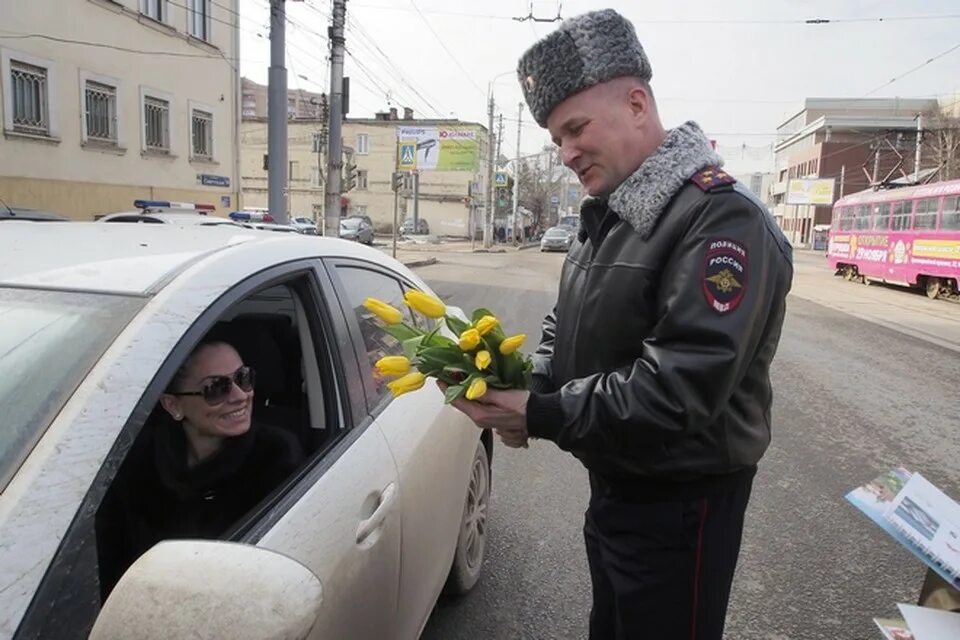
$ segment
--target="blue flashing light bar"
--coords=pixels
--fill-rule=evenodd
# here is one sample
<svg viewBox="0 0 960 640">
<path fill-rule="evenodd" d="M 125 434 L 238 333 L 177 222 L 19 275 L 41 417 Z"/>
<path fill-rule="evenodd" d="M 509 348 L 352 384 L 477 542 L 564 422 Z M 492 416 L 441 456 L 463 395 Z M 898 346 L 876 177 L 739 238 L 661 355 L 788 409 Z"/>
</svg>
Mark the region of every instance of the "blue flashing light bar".
<svg viewBox="0 0 960 640">
<path fill-rule="evenodd" d="M 232 220 L 240 222 L 274 222 L 273 216 L 266 212 L 248 211 L 234 211 L 227 215 Z"/>
<path fill-rule="evenodd" d="M 178 209 L 196 211 L 204 215 L 208 212 L 215 211 L 215 205 L 192 203 L 178 202 L 138 199 L 134 201 L 134 207 L 142 210 L 163 208 L 170 209 Z"/>
</svg>

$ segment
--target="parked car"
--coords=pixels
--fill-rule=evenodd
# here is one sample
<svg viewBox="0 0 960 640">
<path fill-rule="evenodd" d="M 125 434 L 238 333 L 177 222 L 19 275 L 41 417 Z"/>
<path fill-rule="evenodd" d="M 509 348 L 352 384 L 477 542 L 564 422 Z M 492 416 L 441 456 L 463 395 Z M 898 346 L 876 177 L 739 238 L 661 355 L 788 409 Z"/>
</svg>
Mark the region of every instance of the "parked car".
<svg viewBox="0 0 960 640">
<path fill-rule="evenodd" d="M 425 235 L 429 234 L 429 225 L 425 219 L 421 218 L 418 218 L 416 230 L 414 230 L 414 221 L 412 217 L 404 220 L 401 225 L 401 235 Z"/>
<path fill-rule="evenodd" d="M 550 251 L 568 251 L 572 243 L 576 233 L 568 227 L 564 226 L 559 226 L 548 229 L 541 238 L 540 245 L 541 252 Z"/>
<path fill-rule="evenodd" d="M 366 224 L 372 228 L 373 226 L 372 220 L 369 216 L 365 215 L 354 214 L 346 217 L 345 219 L 356 219 L 363 220 Z"/>
<path fill-rule="evenodd" d="M 373 227 L 361 219 L 357 218 L 343 218 L 340 222 L 339 238 L 354 241 L 369 245 L 373 245 L 374 235 Z"/>
<path fill-rule="evenodd" d="M 200 226 L 223 226 L 242 227 L 238 222 L 208 214 L 216 209 L 211 205 L 162 201 L 135 200 L 133 205 L 137 210 L 109 214 L 96 219 L 100 223 L 127 223 L 193 225 Z"/>
<path fill-rule="evenodd" d="M 290 224 L 299 230 L 303 235 L 319 235 L 316 222 L 309 218 L 303 217 L 296 217 L 291 220 Z"/>
<path fill-rule="evenodd" d="M 11 207 L 4 205 L 0 212 L 0 221 L 8 220 L 25 221 L 45 222 L 60 221 L 69 221 L 70 219 L 59 214 L 43 211 L 18 207 Z"/>
<path fill-rule="evenodd" d="M 334 239 L 212 228 L 201 234 L 173 225 L 142 226 L 76 223 L 11 226 L 0 234 L 0 401 L 4 435 L 0 442 L 0 629 L 13 638 L 85 638 L 96 623 L 94 638 L 135 636 L 141 638 L 183 637 L 192 626 L 199 636 L 294 638 L 417 638 L 442 590 L 466 593 L 479 577 L 485 550 L 492 439 L 449 405 L 434 384 L 393 399 L 372 363 L 404 349 L 362 305 L 369 296 L 400 306 L 405 289 L 432 290 L 411 271 L 378 250 Z M 215 540 L 162 541 L 129 567 L 102 606 L 99 544 L 106 544 L 100 516 L 107 496 L 124 490 L 125 468 L 150 473 L 153 457 L 139 457 L 160 413 L 158 402 L 196 344 L 210 331 L 225 324 L 235 328 L 242 360 L 258 372 L 252 416 L 285 430 L 302 445 L 307 458 L 263 500 Z M 251 636 L 247 623 L 272 628 L 269 636 Z"/>
</svg>

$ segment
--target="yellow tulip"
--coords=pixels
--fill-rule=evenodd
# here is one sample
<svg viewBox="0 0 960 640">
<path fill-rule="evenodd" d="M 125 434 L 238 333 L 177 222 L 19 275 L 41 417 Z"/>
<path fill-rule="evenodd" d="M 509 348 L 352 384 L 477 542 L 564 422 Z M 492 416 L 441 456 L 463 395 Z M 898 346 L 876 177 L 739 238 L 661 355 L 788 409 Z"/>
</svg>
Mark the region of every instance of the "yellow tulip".
<svg viewBox="0 0 960 640">
<path fill-rule="evenodd" d="M 491 332 L 497 325 L 498 321 L 494 316 L 486 315 L 476 322 L 476 328 L 482 337 Z"/>
<path fill-rule="evenodd" d="M 474 400 L 482 397 L 487 391 L 487 385 L 484 379 L 480 378 L 476 378 L 469 386 L 465 394 L 466 400 Z"/>
<path fill-rule="evenodd" d="M 420 291 L 414 290 L 410 290 L 405 293 L 404 300 L 407 305 L 414 310 L 427 317 L 436 319 L 444 316 L 446 312 L 446 308 L 443 302 Z"/>
<path fill-rule="evenodd" d="M 379 373 L 385 376 L 401 376 L 406 374 L 410 371 L 412 364 L 410 360 L 403 356 L 385 356 L 377 361 L 375 366 Z"/>
<path fill-rule="evenodd" d="M 484 350 L 479 352 L 478 352 L 475 358 L 475 365 L 477 369 L 482 371 L 487 369 L 490 365 L 492 361 L 491 355 L 488 351 Z"/>
<path fill-rule="evenodd" d="M 412 372 L 387 384 L 388 388 L 395 397 L 420 389 L 424 386 L 426 378 L 421 372 Z"/>
<path fill-rule="evenodd" d="M 468 329 L 461 334 L 459 338 L 459 347 L 464 351 L 470 351 L 476 348 L 480 343 L 481 338 L 479 332 L 475 329 Z"/>
<path fill-rule="evenodd" d="M 524 342 L 526 338 L 526 334 L 519 334 L 507 338 L 502 341 L 499 347 L 500 354 L 509 355 L 515 352 Z"/>
<path fill-rule="evenodd" d="M 401 311 L 390 305 L 374 298 L 367 298 L 363 304 L 365 308 L 389 325 L 397 324 L 403 321 L 403 315 Z"/>
</svg>

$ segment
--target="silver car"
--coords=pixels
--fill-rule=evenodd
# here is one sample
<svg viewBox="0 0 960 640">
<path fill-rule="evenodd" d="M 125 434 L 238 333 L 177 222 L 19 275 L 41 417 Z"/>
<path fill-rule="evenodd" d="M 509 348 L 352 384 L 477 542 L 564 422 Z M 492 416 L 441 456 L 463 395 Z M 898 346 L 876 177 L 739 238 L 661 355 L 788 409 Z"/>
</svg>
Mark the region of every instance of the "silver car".
<svg viewBox="0 0 960 640">
<path fill-rule="evenodd" d="M 417 638 L 442 590 L 464 594 L 478 579 L 484 558 L 492 440 L 445 402 L 435 384 L 393 399 L 371 364 L 382 356 L 403 351 L 362 304 L 368 296 L 398 305 L 405 289 L 431 290 L 414 273 L 377 250 L 339 240 L 222 227 L 199 234 L 177 225 L 57 223 L 9 226 L 0 236 L 0 519 L 0 638 L 91 638 Z M 152 425 L 159 398 L 198 341 L 221 322 L 242 328 L 237 350 L 258 373 L 251 414 L 286 430 L 301 443 L 306 459 L 265 498 L 214 540 L 161 541 L 130 565 L 102 605 L 100 554 L 105 542 L 99 517 L 107 495 L 122 490 L 123 469 L 142 462 L 132 454 Z M 139 471 L 153 474 L 149 457 Z"/>
<path fill-rule="evenodd" d="M 340 220 L 339 238 L 353 241 L 368 245 L 372 245 L 374 240 L 374 232 L 373 227 L 361 218 L 345 218 Z"/>
<path fill-rule="evenodd" d="M 574 233 L 567 227 L 561 226 L 551 228 L 546 231 L 541 239 L 540 248 L 542 252 L 549 251 L 568 251 L 574 238 Z"/>
</svg>

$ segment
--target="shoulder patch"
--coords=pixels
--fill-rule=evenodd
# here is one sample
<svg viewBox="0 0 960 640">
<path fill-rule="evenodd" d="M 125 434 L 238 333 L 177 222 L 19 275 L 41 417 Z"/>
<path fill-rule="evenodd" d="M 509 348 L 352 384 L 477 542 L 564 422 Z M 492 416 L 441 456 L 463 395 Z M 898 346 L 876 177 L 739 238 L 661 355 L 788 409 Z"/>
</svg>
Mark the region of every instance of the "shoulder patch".
<svg viewBox="0 0 960 640">
<path fill-rule="evenodd" d="M 748 254 L 746 248 L 739 242 L 724 238 L 714 238 L 708 241 L 704 255 L 702 271 L 702 283 L 704 295 L 707 303 L 714 311 L 722 315 L 733 311 L 739 306 L 745 294 L 748 277 Z"/>
<path fill-rule="evenodd" d="M 726 172 L 716 166 L 709 166 L 693 175 L 690 180 L 705 192 L 710 192 L 722 190 L 736 182 L 736 179 Z"/>
</svg>

